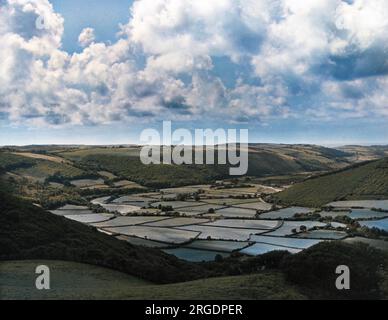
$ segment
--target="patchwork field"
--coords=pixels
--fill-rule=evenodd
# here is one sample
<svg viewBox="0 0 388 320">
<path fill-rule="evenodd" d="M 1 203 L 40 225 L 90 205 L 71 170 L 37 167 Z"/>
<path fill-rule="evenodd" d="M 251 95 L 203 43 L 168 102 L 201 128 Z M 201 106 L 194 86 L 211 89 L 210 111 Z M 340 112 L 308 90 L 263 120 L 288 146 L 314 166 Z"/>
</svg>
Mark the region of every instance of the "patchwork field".
<svg viewBox="0 0 388 320">
<path fill-rule="evenodd" d="M 216 227 L 242 228 L 251 229 L 270 230 L 275 229 L 281 226 L 282 222 L 278 221 L 264 220 L 259 220 L 239 219 L 220 219 L 222 220 L 217 220 L 213 222 L 203 224 L 206 225 Z"/>
<path fill-rule="evenodd" d="M 141 209 L 141 206 L 137 206 L 126 204 L 101 204 L 101 206 L 109 212 L 119 212 L 119 213 L 124 215 L 130 213 L 135 212 L 140 209 Z"/>
<path fill-rule="evenodd" d="M 148 223 L 168 219 L 167 217 L 147 216 L 130 216 L 122 217 L 124 216 L 120 216 L 105 222 L 93 224 L 93 226 L 100 228 L 113 227 L 126 226 L 130 226 Z"/>
<path fill-rule="evenodd" d="M 341 201 L 331 202 L 327 204 L 327 206 L 337 207 L 344 208 L 373 208 L 385 210 L 388 210 L 388 200 L 350 200 L 348 201 Z"/>
<path fill-rule="evenodd" d="M 71 220 L 78 221 L 78 222 L 90 224 L 91 223 L 96 223 L 106 221 L 112 218 L 115 215 L 109 214 L 87 214 L 85 215 L 65 215 L 65 217 Z"/>
<path fill-rule="evenodd" d="M 315 227 L 324 227 L 328 224 L 316 221 L 285 221 L 282 226 L 274 231 L 267 233 L 267 235 L 276 236 L 282 237 L 292 235 L 296 233 L 301 231 L 301 227 L 304 228 L 304 227 L 308 230 Z"/>
<path fill-rule="evenodd" d="M 171 218 L 169 219 L 164 219 L 159 221 L 147 223 L 145 224 L 146 226 L 163 227 L 172 227 L 187 226 L 192 225 L 201 224 L 205 223 L 209 221 L 208 219 L 194 218 Z"/>
<path fill-rule="evenodd" d="M 207 239 L 228 240 L 245 241 L 249 239 L 250 235 L 257 234 L 265 232 L 264 230 L 252 229 L 225 228 L 219 227 L 214 227 L 202 225 L 193 225 L 189 226 L 180 227 L 179 229 L 188 230 L 192 231 L 199 232 L 198 239 Z"/>
<path fill-rule="evenodd" d="M 241 250 L 241 253 L 254 256 L 264 254 L 273 251 L 287 251 L 291 253 L 297 253 L 303 250 L 299 249 L 287 247 L 273 245 L 262 243 L 256 243 L 251 246 Z"/>
<path fill-rule="evenodd" d="M 286 237 L 278 237 L 262 235 L 262 236 L 258 235 L 254 235 L 249 238 L 250 241 L 261 243 L 269 244 L 279 246 L 289 247 L 299 249 L 306 249 L 320 242 L 321 242 L 321 240 L 309 239 L 302 239 Z"/>
<path fill-rule="evenodd" d="M 385 218 L 385 219 L 369 221 L 360 221 L 360 224 L 369 228 L 375 228 L 383 230 L 388 232 L 388 218 Z"/>
<path fill-rule="evenodd" d="M 230 218 L 254 218 L 256 214 L 256 211 L 254 210 L 241 208 L 229 207 L 230 208 L 221 209 L 217 210 L 216 213 L 223 216 L 223 217 Z"/>
<path fill-rule="evenodd" d="M 158 227 L 134 226 L 128 226 L 124 227 L 113 227 L 103 228 L 107 231 L 116 234 L 120 234 L 130 236 L 134 236 L 145 239 L 157 241 L 174 244 L 181 244 L 193 240 L 199 236 L 200 232 L 193 231 L 189 230 L 169 229 Z"/>
<path fill-rule="evenodd" d="M 314 211 L 313 209 L 300 207 L 290 207 L 282 209 L 276 211 L 272 211 L 261 214 L 260 213 L 260 218 L 265 219 L 288 219 L 293 218 L 295 214 L 302 213 L 309 213 Z"/>
</svg>

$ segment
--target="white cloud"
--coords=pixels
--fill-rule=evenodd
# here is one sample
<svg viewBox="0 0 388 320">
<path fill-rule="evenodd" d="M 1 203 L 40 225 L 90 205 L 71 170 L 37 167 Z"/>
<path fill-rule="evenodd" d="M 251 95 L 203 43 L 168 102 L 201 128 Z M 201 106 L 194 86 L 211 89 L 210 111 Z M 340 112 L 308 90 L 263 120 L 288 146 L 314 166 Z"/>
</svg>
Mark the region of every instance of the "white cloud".
<svg viewBox="0 0 388 320">
<path fill-rule="evenodd" d="M 114 121 L 140 121 L 157 118 L 188 120 L 199 119 L 205 114 L 208 119 L 231 121 L 270 121 L 275 118 L 299 117 L 329 119 L 340 117 L 388 116 L 386 88 L 388 68 L 388 3 L 383 0 L 356 0 L 352 1 L 330 0 L 301 1 L 297 0 L 138 0 L 133 4 L 131 20 L 122 27 L 122 37 L 111 45 L 96 42 L 93 28 L 84 28 L 79 37 L 79 43 L 85 48 L 79 53 L 67 53 L 61 49 L 64 21 L 53 9 L 48 0 L 7 0 L 0 13 L 0 114 L 7 114 L 9 121 L 43 125 L 108 123 Z M 227 57 L 245 73 L 237 75 L 233 85 L 227 85 L 215 73 L 215 57 Z"/>
<path fill-rule="evenodd" d="M 78 40 L 79 44 L 83 47 L 86 47 L 93 43 L 95 40 L 94 28 L 84 28 L 80 34 Z"/>
</svg>

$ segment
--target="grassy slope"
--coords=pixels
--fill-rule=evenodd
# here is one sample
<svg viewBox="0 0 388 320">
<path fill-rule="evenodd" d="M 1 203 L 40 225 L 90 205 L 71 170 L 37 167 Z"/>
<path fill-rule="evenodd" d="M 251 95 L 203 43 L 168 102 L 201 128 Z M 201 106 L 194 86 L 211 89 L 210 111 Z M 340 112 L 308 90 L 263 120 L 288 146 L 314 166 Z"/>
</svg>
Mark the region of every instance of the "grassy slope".
<svg viewBox="0 0 388 320">
<path fill-rule="evenodd" d="M 353 199 L 375 199 L 388 198 L 388 158 L 383 159 L 360 165 L 354 166 L 342 171 L 310 179 L 295 185 L 288 189 L 276 195 L 275 197 L 285 203 L 310 206 L 320 206 L 336 200 Z"/>
<path fill-rule="evenodd" d="M 136 247 L 107 235 L 101 233 L 85 225 L 48 213 L 41 209 L 13 197 L 2 191 L 0 186 L 0 260 L 25 259 L 56 259 L 83 262 L 103 266 L 121 271 L 152 281 L 165 283 L 195 279 L 205 275 L 205 271 L 195 265 L 181 261 L 156 249 L 145 250 L 141 247 Z"/>
<path fill-rule="evenodd" d="M 159 187 L 177 186 L 187 184 L 200 184 L 215 180 L 229 177 L 228 165 L 184 165 L 180 166 L 170 165 L 143 165 L 139 159 L 139 148 L 89 148 L 64 152 L 56 154 L 67 159 L 80 162 L 87 167 L 97 170 L 107 170 L 146 186 Z M 329 149 L 316 146 L 289 146 L 263 145 L 251 145 L 249 149 L 249 166 L 248 175 L 263 177 L 261 176 L 291 174 L 309 171 L 323 171 L 341 167 L 346 164 L 345 153 L 333 149 Z"/>
<path fill-rule="evenodd" d="M 23 156 L 11 153 L 0 152 L 0 167 L 4 168 L 6 171 L 10 171 L 19 175 L 25 176 L 29 176 L 38 179 L 44 179 L 49 176 L 59 171 L 63 176 L 68 177 L 74 177 L 83 174 L 83 171 L 68 164 L 64 163 L 60 163 L 52 161 L 41 159 L 36 159 Z"/>
<path fill-rule="evenodd" d="M 1 299 L 164 299 L 227 299 L 231 300 L 246 299 L 300 299 L 304 297 L 296 288 L 286 283 L 282 274 L 278 272 L 268 272 L 257 275 L 252 275 L 216 278 L 169 285 L 154 285 L 137 278 L 109 269 L 71 262 L 55 261 L 9 261 L 0 263 L 0 275 Z M 35 289 L 34 284 L 36 277 L 34 271 L 37 265 L 49 265 L 51 276 L 51 291 L 39 291 Z"/>
</svg>

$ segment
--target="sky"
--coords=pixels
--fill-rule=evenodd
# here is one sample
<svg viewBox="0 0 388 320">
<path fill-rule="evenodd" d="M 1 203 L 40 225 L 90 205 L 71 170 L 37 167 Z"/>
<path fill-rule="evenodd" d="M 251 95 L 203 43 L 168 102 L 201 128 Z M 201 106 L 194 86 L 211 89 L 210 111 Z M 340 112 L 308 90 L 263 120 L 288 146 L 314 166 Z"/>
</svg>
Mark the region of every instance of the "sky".
<svg viewBox="0 0 388 320">
<path fill-rule="evenodd" d="M 138 143 L 141 131 L 147 128 L 161 129 L 162 121 L 172 121 L 174 128 L 224 128 L 249 129 L 250 142 L 296 143 L 310 143 L 326 145 L 359 144 L 388 144 L 388 17 L 388 2 L 384 0 L 224 0 L 110 0 L 0 0 L 0 145 L 49 144 L 109 144 Z"/>
</svg>

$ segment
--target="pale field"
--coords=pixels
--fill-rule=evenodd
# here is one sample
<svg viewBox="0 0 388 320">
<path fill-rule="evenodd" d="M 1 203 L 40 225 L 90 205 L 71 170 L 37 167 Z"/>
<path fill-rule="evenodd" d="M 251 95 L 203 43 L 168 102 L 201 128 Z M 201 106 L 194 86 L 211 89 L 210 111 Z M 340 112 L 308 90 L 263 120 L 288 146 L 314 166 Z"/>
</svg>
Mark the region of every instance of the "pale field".
<svg viewBox="0 0 388 320">
<path fill-rule="evenodd" d="M 272 204 L 264 202 L 265 201 L 260 201 L 256 202 L 239 204 L 234 205 L 234 207 L 244 208 L 248 209 L 252 209 L 256 210 L 265 211 L 271 210 L 272 206 Z"/>
<path fill-rule="evenodd" d="M 65 217 L 71 220 L 87 224 L 101 222 L 106 221 L 112 218 L 114 216 L 111 214 L 96 214 L 92 213 L 94 214 L 78 215 L 65 215 Z"/>
<path fill-rule="evenodd" d="M 252 234 L 259 234 L 265 232 L 264 230 L 252 229 L 225 228 L 221 227 L 214 227 L 202 225 L 192 225 L 190 226 L 179 227 L 178 229 L 181 229 L 200 232 L 198 239 L 203 239 L 208 240 L 208 236 L 212 239 L 223 240 L 247 241 Z"/>
<path fill-rule="evenodd" d="M 98 171 L 98 174 L 104 177 L 109 179 L 113 179 L 116 178 L 116 174 L 115 176 L 113 173 L 106 171 Z"/>
<path fill-rule="evenodd" d="M 202 202 L 205 202 L 211 204 L 225 205 L 223 204 L 230 205 L 234 205 L 245 204 L 254 203 L 258 201 L 259 200 L 258 198 L 248 199 L 244 199 L 226 198 L 218 198 L 214 199 L 201 199 Z"/>
<path fill-rule="evenodd" d="M 138 206 L 128 205 L 108 204 L 110 203 L 106 204 L 101 204 L 101 206 L 109 212 L 118 212 L 125 215 L 126 214 L 134 212 L 141 209 L 142 208 Z"/>
<path fill-rule="evenodd" d="M 94 186 L 99 185 L 104 185 L 104 180 L 102 179 L 79 179 L 75 180 L 72 180 L 70 183 L 75 186 L 81 188 Z"/>
<path fill-rule="evenodd" d="M 42 154 L 31 153 L 25 152 L 13 152 L 12 154 L 29 158 L 46 160 L 49 161 L 57 163 L 60 163 L 71 164 L 71 162 L 63 158 L 55 156 L 51 156 Z"/>
<path fill-rule="evenodd" d="M 288 247 L 284 247 L 273 245 L 262 243 L 257 243 L 240 251 L 242 253 L 248 255 L 254 256 L 264 254 L 268 252 L 275 251 L 287 251 L 291 253 L 297 253 L 303 250 L 301 249 L 292 248 Z"/>
<path fill-rule="evenodd" d="M 120 181 L 114 182 L 114 186 L 117 187 L 134 188 L 141 188 L 143 187 L 135 182 L 127 180 L 122 180 Z"/>
<path fill-rule="evenodd" d="M 90 209 L 86 209 L 84 210 L 51 210 L 50 212 L 56 215 L 62 216 L 69 215 L 82 215 L 93 214 L 93 211 L 89 210 Z"/>
<path fill-rule="evenodd" d="M 388 200 L 351 200 L 347 201 L 340 201 L 332 202 L 326 205 L 327 206 L 337 207 L 346 208 L 351 208 L 355 207 L 364 208 L 376 208 L 386 210 L 388 210 Z"/>
<path fill-rule="evenodd" d="M 164 227 L 175 227 L 192 225 L 201 224 L 208 222 L 209 222 L 209 219 L 193 218 L 187 218 L 181 217 L 179 218 L 174 218 L 166 219 L 154 222 L 146 223 L 145 226 Z"/>
<path fill-rule="evenodd" d="M 314 211 L 314 209 L 307 208 L 301 207 L 287 207 L 289 208 L 285 208 L 274 211 L 267 212 L 262 214 L 260 214 L 260 218 L 267 219 L 286 219 L 293 218 L 295 214 L 300 213 L 310 213 Z"/>
<path fill-rule="evenodd" d="M 222 209 L 216 211 L 216 213 L 222 215 L 223 217 L 227 217 L 246 218 L 254 218 L 256 214 L 256 212 L 255 210 L 240 208 L 228 207 L 230 208 L 226 208 Z"/>
<path fill-rule="evenodd" d="M 111 197 L 112 196 L 105 196 L 103 197 L 96 198 L 90 201 L 92 202 L 90 203 L 95 204 L 106 204 Z"/>
<path fill-rule="evenodd" d="M 130 195 L 126 196 L 123 196 L 113 200 L 112 203 L 118 203 L 135 202 L 147 202 L 147 203 L 152 201 L 155 202 L 156 200 L 152 198 L 142 196 L 134 195 Z"/>
<path fill-rule="evenodd" d="M 178 209 L 188 207 L 198 206 L 203 204 L 203 203 L 191 201 L 159 201 L 151 204 L 151 206 L 156 208 L 160 205 L 165 206 L 170 206 L 174 209 Z"/>
<path fill-rule="evenodd" d="M 217 227 L 241 228 L 253 229 L 270 230 L 274 229 L 281 226 L 282 224 L 281 222 L 272 220 L 260 220 L 240 219 L 221 219 L 213 222 L 207 223 L 205 225 Z"/>
<path fill-rule="evenodd" d="M 317 244 L 323 240 L 315 239 L 302 239 L 298 238 L 282 237 L 277 237 L 262 235 L 253 235 L 255 236 L 251 236 L 249 240 L 255 242 L 263 243 L 280 246 L 290 247 L 300 249 L 305 249 Z"/>
<path fill-rule="evenodd" d="M 120 216 L 105 222 L 92 224 L 94 225 L 93 226 L 100 228 L 113 227 L 126 226 L 130 226 L 142 224 L 152 222 L 168 219 L 169 218 L 164 217 L 142 216 L 128 216 L 126 217 Z"/>
<path fill-rule="evenodd" d="M 104 184 L 96 184 L 98 185 L 93 185 L 80 188 L 83 190 L 92 190 L 105 189 L 109 189 L 109 186 L 108 186 Z"/>
<path fill-rule="evenodd" d="M 195 206 L 185 207 L 178 211 L 181 211 L 185 213 L 208 213 L 209 209 L 213 209 L 216 210 L 221 209 L 226 207 L 222 205 L 207 204 L 201 203 L 198 202 L 198 205 Z"/>
<path fill-rule="evenodd" d="M 134 236 L 145 239 L 175 244 L 182 244 L 196 238 L 199 234 L 199 232 L 193 231 L 183 230 L 168 228 L 153 227 L 139 226 L 131 226 L 127 227 L 104 228 L 109 232 L 130 236 Z"/>
<path fill-rule="evenodd" d="M 327 226 L 327 224 L 316 221 L 284 221 L 283 225 L 279 228 L 274 231 L 270 232 L 265 235 L 276 236 L 280 236 L 280 237 L 284 236 L 293 235 L 292 229 L 296 229 L 298 233 L 299 231 L 301 226 L 305 226 L 308 230 L 313 228 L 314 227 L 323 227 Z"/>
</svg>

